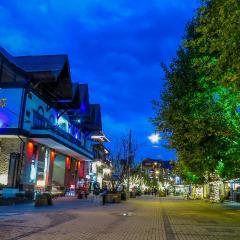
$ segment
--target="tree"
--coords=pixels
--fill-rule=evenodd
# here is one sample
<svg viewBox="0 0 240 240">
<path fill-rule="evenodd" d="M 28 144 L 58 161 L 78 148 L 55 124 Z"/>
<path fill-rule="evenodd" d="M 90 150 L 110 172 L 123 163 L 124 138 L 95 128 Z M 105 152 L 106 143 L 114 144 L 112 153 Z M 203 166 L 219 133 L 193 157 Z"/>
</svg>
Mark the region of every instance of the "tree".
<svg viewBox="0 0 240 240">
<path fill-rule="evenodd" d="M 134 163 L 134 161 L 137 150 L 137 145 L 135 139 L 130 140 L 128 135 L 125 135 L 120 139 L 116 142 L 115 146 L 114 146 L 110 156 L 113 166 L 115 178 L 112 182 L 113 191 L 116 191 L 117 189 L 120 185 L 124 185 L 125 181 L 128 177 L 130 170 L 134 168 L 135 161 Z"/>
<path fill-rule="evenodd" d="M 156 112 L 156 116 L 153 121 L 157 128 L 164 133 L 165 138 L 169 140 L 169 147 L 177 150 L 178 158 L 180 165 L 184 167 L 184 173 L 190 173 L 199 180 L 204 180 L 203 176 L 209 179 L 213 176 L 219 175 L 224 178 L 230 178 L 238 176 L 240 173 L 239 155 L 240 151 L 240 117 L 239 113 L 240 107 L 240 58 L 238 52 L 240 41 L 240 5 L 238 0 L 204 0 L 195 17 L 187 26 L 184 40 L 177 53 L 177 57 L 174 59 L 169 67 L 163 66 L 165 74 L 166 83 L 159 101 L 154 101 L 154 107 Z M 221 171 L 218 170 L 221 164 Z"/>
</svg>

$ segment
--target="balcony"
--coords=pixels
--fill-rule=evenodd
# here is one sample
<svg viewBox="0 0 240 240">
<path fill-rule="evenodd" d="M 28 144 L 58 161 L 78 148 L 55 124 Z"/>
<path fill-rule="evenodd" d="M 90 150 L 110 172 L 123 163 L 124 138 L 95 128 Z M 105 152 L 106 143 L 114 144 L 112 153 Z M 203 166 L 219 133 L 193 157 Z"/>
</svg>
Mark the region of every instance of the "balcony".
<svg viewBox="0 0 240 240">
<path fill-rule="evenodd" d="M 32 129 L 38 129 L 51 131 L 59 136 L 60 136 L 64 138 L 68 141 L 69 141 L 74 144 L 81 146 L 82 144 L 82 142 L 74 137 L 72 135 L 65 131 L 57 125 L 55 125 L 49 121 L 49 120 L 45 118 L 40 114 L 38 112 L 34 111 L 33 114 L 33 124 Z"/>
<path fill-rule="evenodd" d="M 75 137 L 70 134 L 44 117 L 42 115 L 35 111 L 33 111 L 33 123 L 31 129 L 31 137 L 34 138 L 39 138 L 44 139 L 45 137 L 47 141 L 48 138 L 52 139 L 57 142 L 64 145 L 73 150 L 90 158 L 92 158 L 92 152 L 85 148 L 80 140 L 75 138 Z M 48 145 L 47 142 L 46 145 Z"/>
</svg>

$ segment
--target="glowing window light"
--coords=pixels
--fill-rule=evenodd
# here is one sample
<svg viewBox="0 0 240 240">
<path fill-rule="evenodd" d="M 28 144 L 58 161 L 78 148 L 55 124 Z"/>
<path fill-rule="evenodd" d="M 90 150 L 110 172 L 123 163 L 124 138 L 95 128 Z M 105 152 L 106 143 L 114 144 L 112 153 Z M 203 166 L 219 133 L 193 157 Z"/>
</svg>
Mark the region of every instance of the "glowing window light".
<svg viewBox="0 0 240 240">
<path fill-rule="evenodd" d="M 7 185 L 8 181 L 8 174 L 0 174 L 0 183 L 6 185 Z"/>
<path fill-rule="evenodd" d="M 34 165 L 32 163 L 31 167 L 30 178 L 31 181 L 35 182 L 36 178 L 36 169 Z"/>
<path fill-rule="evenodd" d="M 44 167 L 44 180 L 47 181 L 48 181 L 48 176 L 49 164 L 50 156 L 49 151 L 47 148 L 45 152 Z"/>
</svg>

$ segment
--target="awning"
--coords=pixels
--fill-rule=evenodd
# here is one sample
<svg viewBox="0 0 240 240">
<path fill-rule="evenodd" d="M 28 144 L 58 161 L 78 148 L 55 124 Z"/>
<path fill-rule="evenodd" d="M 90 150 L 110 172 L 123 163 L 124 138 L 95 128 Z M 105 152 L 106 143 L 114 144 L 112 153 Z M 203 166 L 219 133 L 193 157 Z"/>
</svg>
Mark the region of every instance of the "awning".
<svg viewBox="0 0 240 240">
<path fill-rule="evenodd" d="M 64 155 L 72 157 L 80 160 L 87 161 L 92 161 L 92 155 L 86 151 L 84 151 L 83 149 L 82 154 L 77 151 L 75 151 L 72 149 L 50 138 L 38 138 L 32 137 L 34 138 L 28 138 L 33 141 L 47 146 L 48 147 L 53 149 L 60 153 L 64 154 Z"/>
</svg>

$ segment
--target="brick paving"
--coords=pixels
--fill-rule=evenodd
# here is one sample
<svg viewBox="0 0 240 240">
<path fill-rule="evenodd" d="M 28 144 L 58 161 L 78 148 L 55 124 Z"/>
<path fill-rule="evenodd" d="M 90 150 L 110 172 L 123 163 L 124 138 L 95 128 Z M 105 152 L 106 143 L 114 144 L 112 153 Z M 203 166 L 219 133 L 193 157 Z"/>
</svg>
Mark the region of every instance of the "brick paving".
<svg viewBox="0 0 240 240">
<path fill-rule="evenodd" d="M 96 202 L 63 198 L 55 201 L 54 207 L 36 209 L 31 205 L 27 205 L 7 207 L 0 207 L 0 240 L 44 240 L 48 239 L 67 240 L 163 240 L 180 240 L 197 239 L 235 240 L 240 239 L 240 211 L 237 209 L 228 209 L 219 204 L 211 204 L 201 201 L 188 201 L 177 198 L 161 198 L 143 197 L 139 199 L 132 199 L 124 203 L 102 206 Z"/>
</svg>

